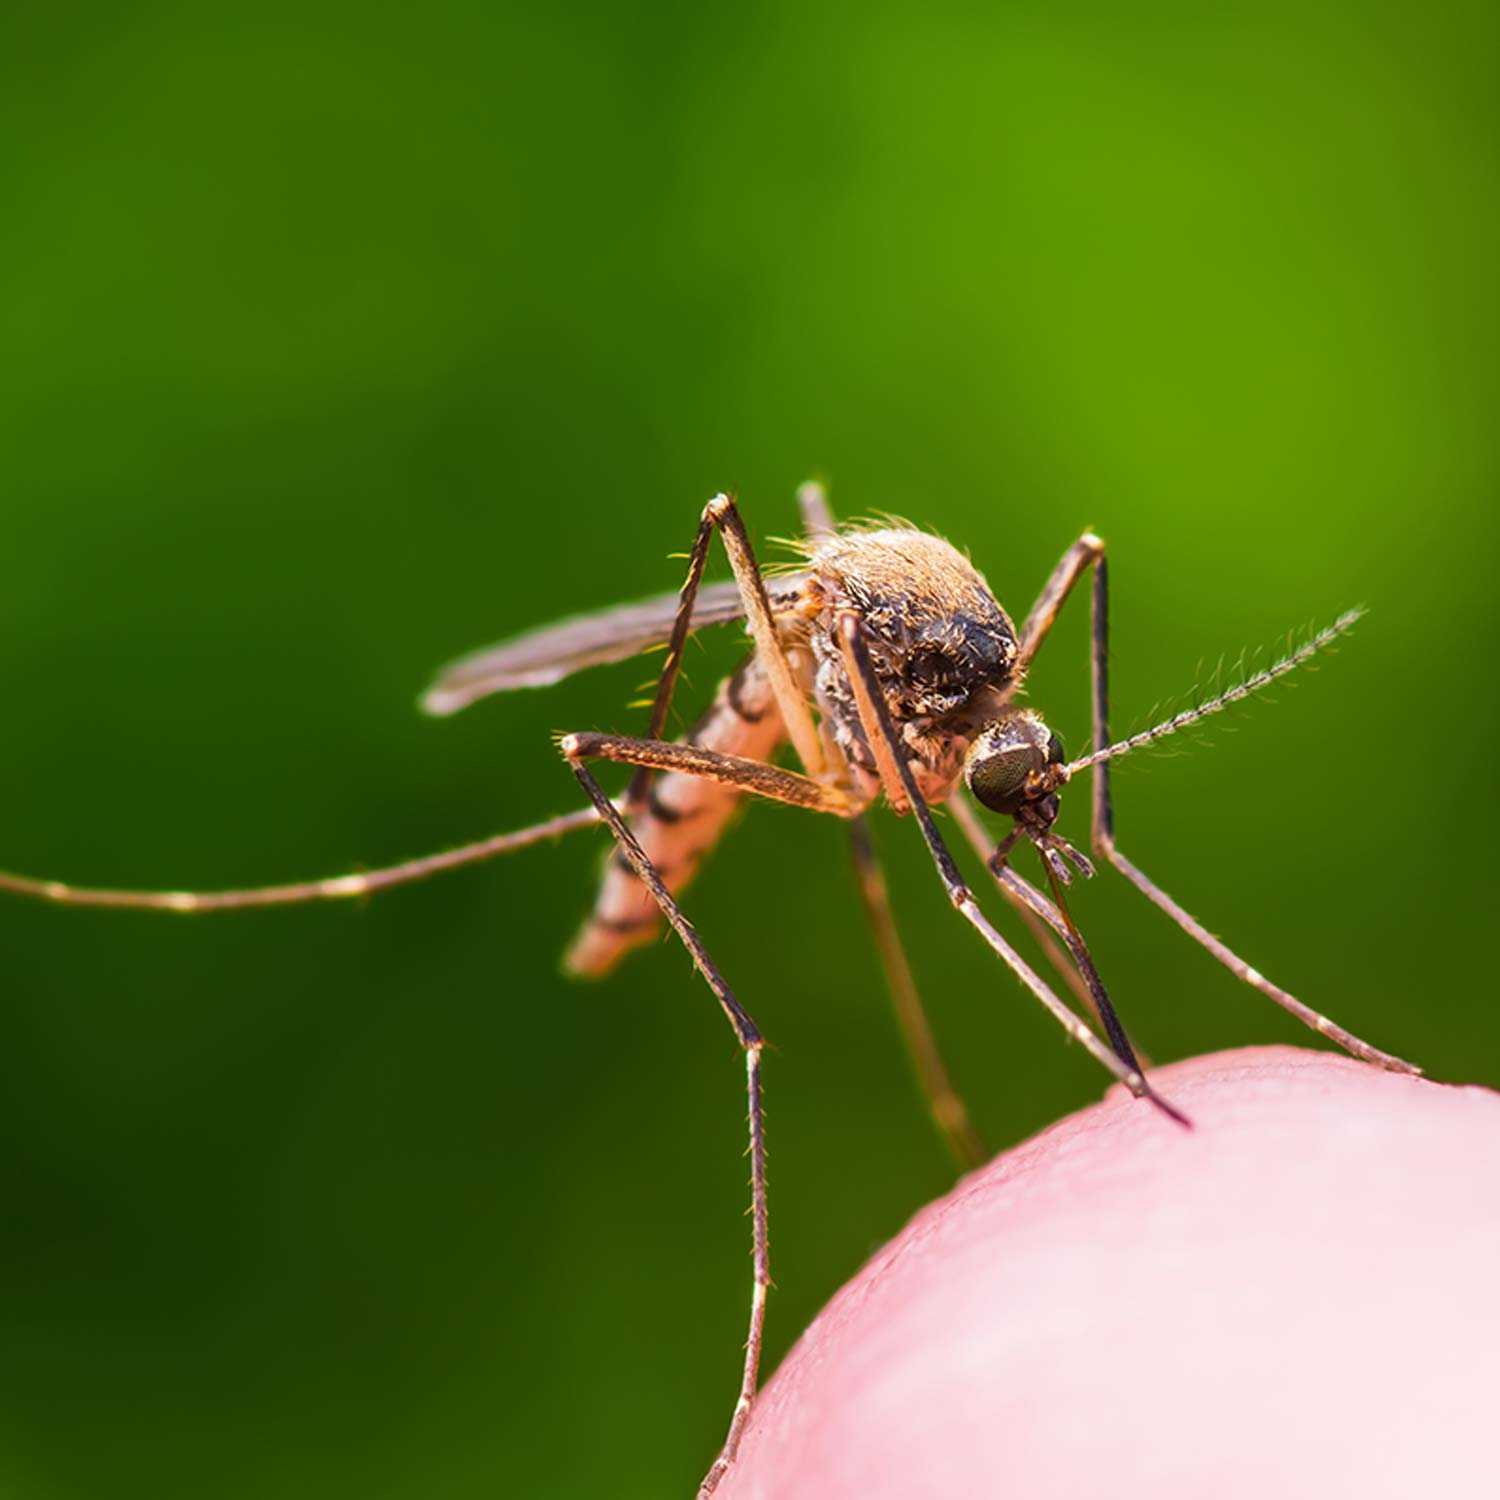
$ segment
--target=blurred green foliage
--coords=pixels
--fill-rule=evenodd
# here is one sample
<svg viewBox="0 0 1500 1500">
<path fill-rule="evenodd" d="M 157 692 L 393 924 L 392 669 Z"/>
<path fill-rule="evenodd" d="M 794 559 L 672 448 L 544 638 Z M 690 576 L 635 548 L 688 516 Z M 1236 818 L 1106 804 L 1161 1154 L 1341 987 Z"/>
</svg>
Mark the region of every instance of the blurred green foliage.
<svg viewBox="0 0 1500 1500">
<path fill-rule="evenodd" d="M 563 6 L 144 3 L 9 7 L 0 26 L 0 487 L 5 495 L 0 627 L 5 866 L 82 882 L 211 887 L 337 872 L 433 849 L 577 805 L 550 731 L 638 725 L 639 663 L 426 722 L 412 704 L 431 668 L 458 652 L 559 614 L 673 587 L 703 499 L 732 486 L 760 539 L 795 530 L 794 483 L 824 472 L 841 514 L 903 513 L 963 543 L 1017 614 L 1084 524 L 1112 542 L 1116 729 L 1128 729 L 1241 650 L 1362 600 L 1372 613 L 1337 659 L 1185 756 L 1122 766 L 1116 793 L 1123 847 L 1268 974 L 1442 1078 L 1500 1080 L 1500 1026 L 1483 941 L 1494 914 L 1498 230 L 1491 6 Z M 595 834 L 370 904 L 193 921 L 3 905 L 0 1485 L 7 1498 L 688 1495 L 728 1419 L 749 1282 L 739 1067 L 723 1020 L 675 947 L 650 949 L 598 988 L 562 982 L 555 958 L 589 900 L 601 841 Z M 841 828 L 757 807 L 693 889 L 690 912 L 770 1037 L 774 1360 L 843 1278 L 950 1176 L 909 1079 L 848 877 Z M 913 828 L 882 816 L 878 830 L 915 961 L 955 1067 L 992 1142 L 1008 1144 L 1098 1095 L 1104 1082 L 948 913 Z M 1077 892 L 1075 908 L 1130 1026 L 1158 1060 L 1236 1044 L 1315 1040 L 1231 978 L 1114 877 Z M 1087 739 L 1086 618 L 1073 609 L 1033 675 L 1033 697 L 1072 746 Z M 718 638 L 690 659 L 689 715 L 739 648 Z M 1072 795 L 1062 828 L 1085 838 L 1087 796 Z"/>
</svg>

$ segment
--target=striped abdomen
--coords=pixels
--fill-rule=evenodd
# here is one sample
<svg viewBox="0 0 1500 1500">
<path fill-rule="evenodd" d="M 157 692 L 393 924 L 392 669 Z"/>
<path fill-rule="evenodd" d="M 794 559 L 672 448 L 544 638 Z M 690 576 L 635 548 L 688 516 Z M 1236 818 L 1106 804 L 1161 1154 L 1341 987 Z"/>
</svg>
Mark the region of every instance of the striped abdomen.
<svg viewBox="0 0 1500 1500">
<path fill-rule="evenodd" d="M 655 775 L 647 807 L 631 817 L 631 829 L 673 894 L 685 887 L 720 836 L 742 794 L 720 783 L 674 771 Z M 652 939 L 660 924 L 660 912 L 653 897 L 616 847 L 609 859 L 595 906 L 565 956 L 565 966 L 575 974 L 592 977 L 604 975 L 630 950 Z M 786 736 L 769 682 L 755 656 L 751 656 L 732 676 L 721 682 L 713 705 L 687 736 L 688 742 L 719 753 L 769 761 Z"/>
</svg>

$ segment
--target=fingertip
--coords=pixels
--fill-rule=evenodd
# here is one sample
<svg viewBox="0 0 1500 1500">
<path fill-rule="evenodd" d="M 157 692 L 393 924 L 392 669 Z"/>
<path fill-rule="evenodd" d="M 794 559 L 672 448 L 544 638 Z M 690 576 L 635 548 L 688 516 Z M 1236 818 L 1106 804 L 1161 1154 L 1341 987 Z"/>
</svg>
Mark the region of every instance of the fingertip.
<svg viewBox="0 0 1500 1500">
<path fill-rule="evenodd" d="M 722 1499 L 882 1500 L 946 1493 L 1071 1497 L 1105 1493 L 1246 1497 L 1276 1485 L 1291 1494 L 1500 1493 L 1500 1459 L 1482 1439 L 1496 1373 L 1492 1336 L 1500 1330 L 1493 1270 L 1500 1253 L 1500 1202 L 1492 1170 L 1500 1148 L 1500 1097 L 1484 1089 L 1444 1087 L 1321 1053 L 1271 1047 L 1194 1059 L 1154 1074 L 1196 1127 L 1180 1131 L 1119 1090 L 989 1164 L 921 1213 L 831 1301 L 784 1363 L 757 1406 Z"/>
</svg>

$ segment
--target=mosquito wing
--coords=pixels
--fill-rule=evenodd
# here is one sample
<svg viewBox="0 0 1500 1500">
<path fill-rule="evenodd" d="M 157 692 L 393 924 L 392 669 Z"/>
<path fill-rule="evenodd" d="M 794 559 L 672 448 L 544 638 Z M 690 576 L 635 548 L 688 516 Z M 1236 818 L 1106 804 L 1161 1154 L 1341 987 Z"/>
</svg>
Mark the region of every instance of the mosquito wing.
<svg viewBox="0 0 1500 1500">
<path fill-rule="evenodd" d="M 484 696 L 509 689 L 551 685 L 584 668 L 623 660 L 668 640 L 679 604 L 679 594 L 672 593 L 562 620 L 469 655 L 446 666 L 420 701 L 424 712 L 438 716 L 451 714 Z M 745 617 L 740 595 L 733 579 L 703 584 L 694 603 L 694 627 L 728 622 Z"/>
</svg>

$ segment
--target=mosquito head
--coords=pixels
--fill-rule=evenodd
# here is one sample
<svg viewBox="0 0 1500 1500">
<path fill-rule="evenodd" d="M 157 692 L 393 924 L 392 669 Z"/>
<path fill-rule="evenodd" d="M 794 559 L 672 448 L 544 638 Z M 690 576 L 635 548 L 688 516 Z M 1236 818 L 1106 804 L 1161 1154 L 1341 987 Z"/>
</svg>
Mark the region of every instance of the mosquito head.
<svg viewBox="0 0 1500 1500">
<path fill-rule="evenodd" d="M 995 812 L 1012 816 L 1044 829 L 1050 827 L 1058 815 L 1057 789 L 1068 779 L 1064 747 L 1059 737 L 1032 710 L 1016 710 L 986 726 L 973 742 L 966 756 L 963 773 L 965 784 L 980 803 Z"/>
<path fill-rule="evenodd" d="M 1000 841 L 990 857 L 990 867 L 998 876 L 1015 844 L 1023 837 L 1033 843 L 1053 880 L 1055 894 L 1061 902 L 1060 886 L 1071 883 L 1074 870 L 1088 878 L 1094 871 L 1087 857 L 1051 830 L 1060 810 L 1058 792 L 1073 774 L 1061 740 L 1032 709 L 1016 709 L 987 724 L 972 744 L 965 759 L 963 775 L 967 788 L 986 808 L 1015 818 L 1015 828 Z"/>
</svg>

